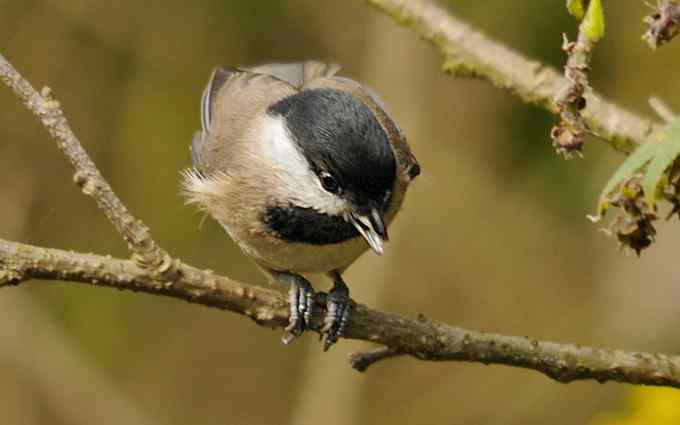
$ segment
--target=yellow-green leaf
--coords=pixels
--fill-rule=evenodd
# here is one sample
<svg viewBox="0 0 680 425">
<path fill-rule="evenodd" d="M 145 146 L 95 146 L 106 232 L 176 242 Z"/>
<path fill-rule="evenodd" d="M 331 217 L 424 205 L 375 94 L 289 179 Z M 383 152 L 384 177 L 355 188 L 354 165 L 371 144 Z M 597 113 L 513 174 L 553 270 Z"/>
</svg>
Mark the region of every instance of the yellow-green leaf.
<svg viewBox="0 0 680 425">
<path fill-rule="evenodd" d="M 658 150 L 662 147 L 663 143 L 652 140 L 641 145 L 630 155 L 626 159 L 609 180 L 601 194 L 598 203 L 597 212 L 599 216 L 602 216 L 607 208 L 609 195 L 622 183 L 627 179 L 632 176 L 648 163 L 656 154 Z"/>
<path fill-rule="evenodd" d="M 649 163 L 642 181 L 642 186 L 645 193 L 645 200 L 650 206 L 654 205 L 659 184 L 662 180 L 666 169 L 671 165 L 680 154 L 680 120 L 675 120 L 666 127 L 664 137 L 651 162 Z"/>
<path fill-rule="evenodd" d="M 582 20 L 585 14 L 584 3 L 583 5 L 584 0 L 567 0 L 567 6 L 568 12 L 578 20 Z"/>
<path fill-rule="evenodd" d="M 605 18 L 601 0 L 591 0 L 582 23 L 582 29 L 590 41 L 594 43 L 600 40 L 605 35 Z"/>
</svg>

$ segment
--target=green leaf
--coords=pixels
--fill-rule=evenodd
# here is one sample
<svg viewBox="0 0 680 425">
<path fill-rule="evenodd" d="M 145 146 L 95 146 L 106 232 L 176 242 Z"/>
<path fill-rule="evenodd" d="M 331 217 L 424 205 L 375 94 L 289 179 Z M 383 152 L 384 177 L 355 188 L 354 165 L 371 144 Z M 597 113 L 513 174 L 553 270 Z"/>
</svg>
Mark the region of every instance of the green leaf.
<svg viewBox="0 0 680 425">
<path fill-rule="evenodd" d="M 573 16 L 580 21 L 582 20 L 585 14 L 585 11 L 584 7 L 583 0 L 567 0 L 567 8 L 569 13 Z"/>
<path fill-rule="evenodd" d="M 583 30 L 590 41 L 594 43 L 604 37 L 605 31 L 605 19 L 601 0 L 591 0 L 584 19 L 581 25 Z"/>
<path fill-rule="evenodd" d="M 680 120 L 676 119 L 666 127 L 664 134 L 664 138 L 648 166 L 642 181 L 642 186 L 645 193 L 645 199 L 648 205 L 654 205 L 659 185 L 663 178 L 665 170 L 671 165 L 680 154 Z"/>
<path fill-rule="evenodd" d="M 608 196 L 622 183 L 637 172 L 649 162 L 664 145 L 653 140 L 640 145 L 621 165 L 609 180 L 601 194 L 598 203 L 597 212 L 600 217 L 604 214 L 608 206 Z"/>
</svg>

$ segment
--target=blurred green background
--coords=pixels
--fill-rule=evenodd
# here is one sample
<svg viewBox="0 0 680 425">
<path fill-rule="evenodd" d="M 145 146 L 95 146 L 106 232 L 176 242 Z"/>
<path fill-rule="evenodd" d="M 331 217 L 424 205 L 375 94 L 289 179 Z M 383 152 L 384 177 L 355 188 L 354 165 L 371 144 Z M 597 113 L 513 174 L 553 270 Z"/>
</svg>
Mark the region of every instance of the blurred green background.
<svg viewBox="0 0 680 425">
<path fill-rule="evenodd" d="M 303 0 L 279 1 L 213 0 L 190 3 L 182 1 L 0 0 L 0 51 L 37 86 L 51 86 L 83 144 L 129 209 L 151 227 L 157 241 L 185 261 L 244 281 L 266 283 L 217 225 L 184 204 L 178 193 L 179 172 L 190 164 L 188 144 L 199 123 L 199 97 L 212 67 L 314 58 L 342 63 L 345 73 L 377 89 L 404 129 L 425 172 L 411 189 L 404 209 L 391 230 L 392 241 L 382 259 L 368 253 L 345 275 L 356 301 L 409 315 L 421 313 L 452 324 L 495 332 L 624 349 L 671 352 L 680 349 L 677 269 L 678 224 L 661 224 L 659 241 L 640 258 L 617 251 L 617 244 L 584 219 L 594 208 L 599 190 L 623 157 L 596 140 L 586 146 L 584 160 L 561 161 L 552 151 L 547 132 L 557 119 L 479 81 L 453 79 L 442 74 L 434 48 L 359 1 Z M 4 424 L 415 424 L 582 424 L 627 409 L 632 386 L 584 382 L 561 385 L 528 370 L 460 363 L 425 363 L 406 358 L 387 361 L 360 375 L 347 366 L 347 354 L 368 344 L 344 340 L 325 355 L 313 336 L 283 347 L 279 331 L 267 330 L 235 315 L 169 299 L 65 283 L 34 283 L 0 290 L 0 410 Z M 92 202 L 73 185 L 71 167 L 38 123 L 4 87 L 0 91 L 0 237 L 46 246 L 127 257 L 123 242 Z M 610 99 L 648 116 L 647 97 L 656 93 L 680 111 L 677 43 L 652 53 L 641 40 L 644 3 L 627 0 L 607 9 L 608 33 L 595 53 L 591 83 Z M 575 33 L 576 23 L 567 15 L 563 1 L 448 1 L 451 11 L 495 38 L 557 68 L 563 63 L 562 32 Z"/>
</svg>

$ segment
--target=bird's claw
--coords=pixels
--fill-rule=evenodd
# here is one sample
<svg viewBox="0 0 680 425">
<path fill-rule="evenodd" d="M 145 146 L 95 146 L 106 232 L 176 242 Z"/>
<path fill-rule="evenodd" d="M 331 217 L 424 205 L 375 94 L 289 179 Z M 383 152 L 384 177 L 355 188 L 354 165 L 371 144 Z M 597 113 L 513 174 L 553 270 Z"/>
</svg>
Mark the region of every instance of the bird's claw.
<svg viewBox="0 0 680 425">
<path fill-rule="evenodd" d="M 327 312 L 324 318 L 323 325 L 320 332 L 323 343 L 323 350 L 326 351 L 342 337 L 344 333 L 350 315 L 352 302 L 348 294 L 344 291 L 340 291 L 332 290 L 326 297 Z"/>
<path fill-rule="evenodd" d="M 285 329 L 285 333 L 281 341 L 286 344 L 290 343 L 297 337 L 303 334 L 305 330 L 310 328 L 314 302 L 314 291 L 310 283 L 305 278 L 295 278 L 290 281 L 290 285 L 288 297 L 290 308 L 289 324 Z"/>
<path fill-rule="evenodd" d="M 288 296 L 290 310 L 289 323 L 282 338 L 283 343 L 288 344 L 304 333 L 306 329 L 311 329 L 315 303 L 326 304 L 326 313 L 321 326 L 320 333 L 324 351 L 326 351 L 343 336 L 352 308 L 352 302 L 349 296 L 349 290 L 338 273 L 332 275 L 335 281 L 332 289 L 328 294 L 315 292 L 310 282 L 302 276 L 288 273 L 280 273 L 279 278 L 290 285 Z"/>
</svg>

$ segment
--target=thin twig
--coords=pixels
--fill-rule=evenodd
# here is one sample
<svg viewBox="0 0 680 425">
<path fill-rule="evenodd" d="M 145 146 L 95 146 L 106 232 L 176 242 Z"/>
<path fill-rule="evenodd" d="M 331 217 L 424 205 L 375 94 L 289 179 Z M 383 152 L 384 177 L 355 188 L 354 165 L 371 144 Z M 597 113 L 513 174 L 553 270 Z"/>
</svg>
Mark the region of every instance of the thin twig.
<svg viewBox="0 0 680 425">
<path fill-rule="evenodd" d="M 443 70 L 455 76 L 471 76 L 484 79 L 518 97 L 527 103 L 534 104 L 554 113 L 560 112 L 554 100 L 570 83 L 552 68 L 527 58 L 497 41 L 491 40 L 474 28 L 460 20 L 429 0 L 363 0 L 368 4 L 390 16 L 398 23 L 409 28 L 433 43 L 443 58 Z M 600 138 L 617 150 L 628 154 L 638 145 L 645 142 L 652 132 L 660 130 L 660 126 L 605 100 L 593 90 L 584 95 L 588 106 L 581 113 L 589 128 Z"/>
<path fill-rule="evenodd" d="M 69 125 L 58 102 L 54 97 L 51 89 L 44 87 L 39 94 L 28 81 L 0 54 L 0 77 L 7 86 L 11 88 L 24 104 L 40 121 L 75 168 L 74 180 L 81 188 L 84 193 L 94 198 L 97 204 L 117 230 L 122 235 L 141 266 L 146 267 L 167 280 L 171 280 L 175 271 L 170 257 L 152 238 L 148 227 L 132 215 L 110 187 L 84 149 Z"/>
<path fill-rule="evenodd" d="M 389 347 L 378 347 L 378 348 L 371 350 L 360 352 L 351 353 L 349 360 L 351 366 L 356 370 L 360 372 L 366 371 L 370 366 L 379 361 L 403 355 L 398 349 Z"/>
</svg>

